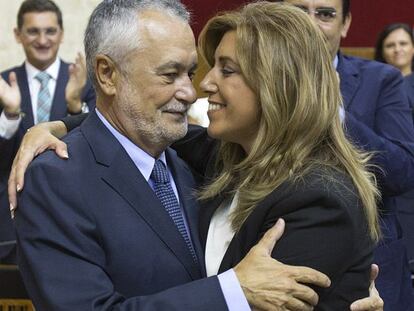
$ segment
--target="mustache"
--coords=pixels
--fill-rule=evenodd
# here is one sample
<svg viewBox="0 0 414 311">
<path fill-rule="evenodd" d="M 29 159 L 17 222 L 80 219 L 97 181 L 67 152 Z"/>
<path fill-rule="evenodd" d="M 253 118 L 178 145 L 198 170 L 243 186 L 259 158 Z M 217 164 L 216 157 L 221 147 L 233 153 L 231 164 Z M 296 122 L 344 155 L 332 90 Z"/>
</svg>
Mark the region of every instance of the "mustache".
<svg viewBox="0 0 414 311">
<path fill-rule="evenodd" d="M 168 103 L 160 108 L 161 111 L 164 112 L 171 112 L 182 113 L 186 113 L 190 107 L 190 104 L 186 104 L 178 102 L 174 102 L 172 103 Z"/>
</svg>

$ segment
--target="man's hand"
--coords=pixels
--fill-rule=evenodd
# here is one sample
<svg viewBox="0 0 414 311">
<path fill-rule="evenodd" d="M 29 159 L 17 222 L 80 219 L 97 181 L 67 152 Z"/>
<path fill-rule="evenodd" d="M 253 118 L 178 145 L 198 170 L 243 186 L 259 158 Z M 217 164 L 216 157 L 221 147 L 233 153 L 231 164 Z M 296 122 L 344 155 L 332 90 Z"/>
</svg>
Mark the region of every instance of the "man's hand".
<svg viewBox="0 0 414 311">
<path fill-rule="evenodd" d="M 282 236 L 284 229 L 284 221 L 281 218 L 248 253 L 245 257 L 234 269 L 244 293 L 252 309 L 257 310 L 288 310 L 292 311 L 297 310 L 312 310 L 314 306 L 318 303 L 318 297 L 315 291 L 302 283 L 323 287 L 327 287 L 331 284 L 329 278 L 325 275 L 311 268 L 291 266 L 283 264 L 272 258 L 271 254 L 277 240 Z"/>
<path fill-rule="evenodd" d="M 351 306 L 351 310 L 354 311 L 383 311 L 384 302 L 383 301 L 379 295 L 374 282 L 379 273 L 379 269 L 377 265 L 372 265 L 371 268 L 371 276 L 370 295 L 369 297 L 355 301 Z"/>
<path fill-rule="evenodd" d="M 0 101 L 3 107 L 3 110 L 7 118 L 8 117 L 17 117 L 20 111 L 21 101 L 21 97 L 20 92 L 17 81 L 16 75 L 13 71 L 9 74 L 9 78 L 10 86 L 0 75 Z"/>
<path fill-rule="evenodd" d="M 48 149 L 55 150 L 58 156 L 67 160 L 68 156 L 67 147 L 65 143 L 55 137 L 61 137 L 67 133 L 66 127 L 62 121 L 55 121 L 53 122 L 41 123 L 28 130 L 23 139 L 13 163 L 8 183 L 8 191 L 10 207 L 12 214 L 17 207 L 17 198 L 16 194 L 21 191 L 24 185 L 24 174 L 28 166 L 34 157 Z"/>
<path fill-rule="evenodd" d="M 87 73 L 85 59 L 79 52 L 74 63 L 69 66 L 69 79 L 65 91 L 65 96 L 67 103 L 67 108 L 68 112 L 72 114 L 76 114 L 81 113 L 81 109 L 82 105 L 81 97 L 84 86 L 85 87 L 87 79 Z"/>
</svg>

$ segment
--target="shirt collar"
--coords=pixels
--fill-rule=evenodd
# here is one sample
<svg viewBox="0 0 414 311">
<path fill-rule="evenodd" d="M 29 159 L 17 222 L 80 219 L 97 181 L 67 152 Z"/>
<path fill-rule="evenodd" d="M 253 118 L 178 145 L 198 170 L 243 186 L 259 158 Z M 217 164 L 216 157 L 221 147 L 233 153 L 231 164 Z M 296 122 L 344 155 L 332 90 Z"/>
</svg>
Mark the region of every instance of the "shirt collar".
<svg viewBox="0 0 414 311">
<path fill-rule="evenodd" d="M 55 58 L 57 59 L 44 71 L 46 72 L 50 75 L 52 79 L 56 81 L 57 79 L 61 63 L 61 61 L 59 57 Z M 25 67 L 27 75 L 29 81 L 33 80 L 40 71 L 40 70 L 36 68 L 26 60 L 25 63 Z"/>
<path fill-rule="evenodd" d="M 96 108 L 96 112 L 99 118 L 110 132 L 112 133 L 122 146 L 129 156 L 141 173 L 147 182 L 148 182 L 155 163 L 155 159 L 135 144 L 125 136 L 115 129 Z M 167 165 L 165 152 L 163 152 L 159 158 L 166 166 L 168 169 Z"/>
</svg>

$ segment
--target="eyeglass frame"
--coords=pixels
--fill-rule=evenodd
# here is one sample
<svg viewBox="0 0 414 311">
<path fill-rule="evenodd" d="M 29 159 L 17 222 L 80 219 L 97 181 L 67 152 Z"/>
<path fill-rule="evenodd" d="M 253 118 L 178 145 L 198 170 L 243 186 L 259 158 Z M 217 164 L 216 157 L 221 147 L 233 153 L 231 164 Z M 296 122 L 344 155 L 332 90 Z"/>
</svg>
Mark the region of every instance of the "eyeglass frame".
<svg viewBox="0 0 414 311">
<path fill-rule="evenodd" d="M 299 5 L 294 5 L 294 6 L 303 11 L 309 15 L 313 16 L 317 19 L 322 22 L 328 23 L 333 21 L 338 15 L 338 13 L 335 8 L 327 7 L 323 7 L 314 9 L 310 9 L 306 7 Z M 328 13 L 331 15 L 330 16 L 324 19 L 323 17 L 323 13 Z"/>
</svg>

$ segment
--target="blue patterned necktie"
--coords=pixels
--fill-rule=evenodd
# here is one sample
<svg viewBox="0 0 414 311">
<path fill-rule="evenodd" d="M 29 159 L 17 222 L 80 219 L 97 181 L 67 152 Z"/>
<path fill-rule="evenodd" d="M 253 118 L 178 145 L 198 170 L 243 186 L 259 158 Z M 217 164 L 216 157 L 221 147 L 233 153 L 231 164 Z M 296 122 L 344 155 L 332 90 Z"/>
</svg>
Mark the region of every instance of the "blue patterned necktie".
<svg viewBox="0 0 414 311">
<path fill-rule="evenodd" d="M 49 81 L 51 78 L 49 74 L 45 72 L 39 72 L 35 77 L 41 84 L 41 85 L 38 96 L 37 111 L 37 121 L 38 123 L 45 122 L 49 121 L 51 106 L 52 98 L 51 98 L 48 86 Z"/>
<path fill-rule="evenodd" d="M 194 248 L 188 235 L 184 222 L 183 216 L 177 199 L 172 188 L 168 172 L 164 164 L 161 160 L 156 160 L 153 170 L 151 174 L 151 178 L 154 183 L 154 191 L 156 195 L 172 219 L 190 251 L 191 254 L 195 263 L 198 263 Z"/>
</svg>

